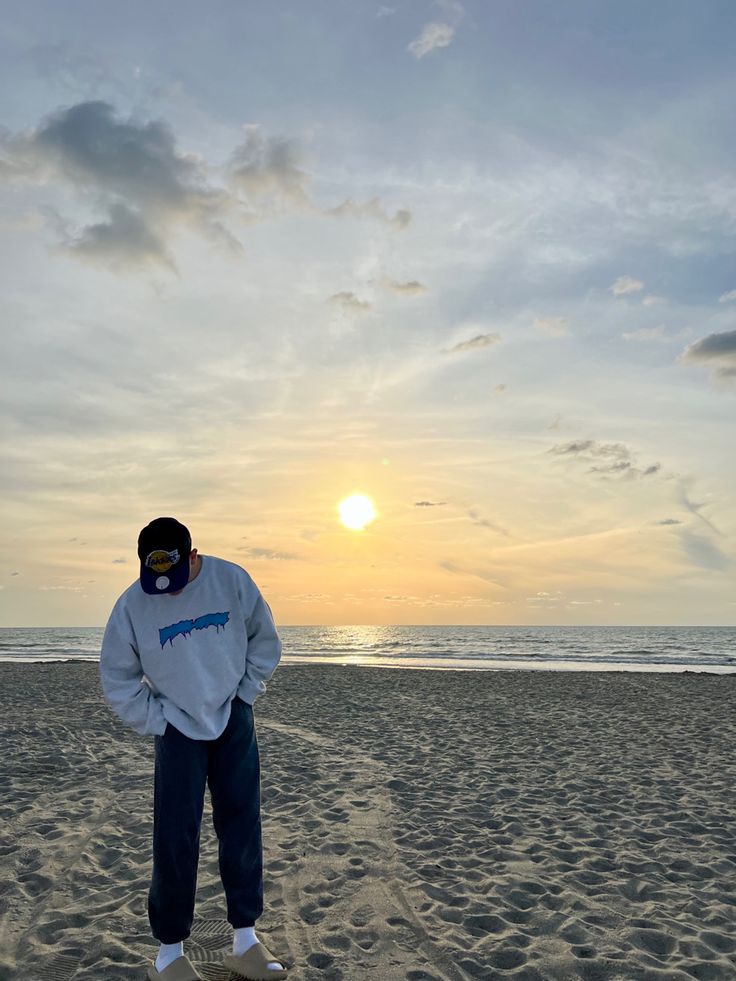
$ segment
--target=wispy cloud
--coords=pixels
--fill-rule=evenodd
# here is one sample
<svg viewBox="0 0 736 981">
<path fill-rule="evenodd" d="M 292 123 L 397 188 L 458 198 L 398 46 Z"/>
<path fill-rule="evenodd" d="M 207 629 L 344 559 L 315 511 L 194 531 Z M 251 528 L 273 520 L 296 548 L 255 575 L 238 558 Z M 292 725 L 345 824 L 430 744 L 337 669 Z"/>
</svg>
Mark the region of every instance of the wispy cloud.
<svg viewBox="0 0 736 981">
<path fill-rule="evenodd" d="M 723 293 L 719 298 L 719 303 L 723 304 L 732 302 L 736 300 L 736 289 Z"/>
<path fill-rule="evenodd" d="M 403 283 L 392 279 L 382 279 L 381 284 L 387 288 L 397 293 L 404 295 L 417 295 L 427 291 L 427 287 L 417 280 L 408 281 Z"/>
<path fill-rule="evenodd" d="M 553 337 L 560 338 L 570 336 L 569 324 L 567 319 L 558 316 L 558 317 L 535 318 L 534 325 L 536 329 Z"/>
<path fill-rule="evenodd" d="M 613 285 L 609 288 L 612 293 L 617 296 L 630 294 L 642 291 L 644 288 L 644 282 L 627 275 L 619 277 Z"/>
<path fill-rule="evenodd" d="M 469 508 L 467 513 L 473 524 L 492 530 L 504 536 L 508 536 L 509 533 L 507 529 L 483 516 L 481 514 L 477 508 Z"/>
<path fill-rule="evenodd" d="M 407 50 L 418 60 L 436 49 L 447 47 L 451 43 L 455 33 L 455 28 L 446 23 L 438 22 L 430 22 L 425 25 L 418 37 L 407 46 Z"/>
<path fill-rule="evenodd" d="M 422 500 L 424 501 L 419 501 L 414 504 L 415 507 L 430 507 L 443 506 L 446 502 L 434 502 L 426 500 Z"/>
<path fill-rule="evenodd" d="M 591 439 L 571 441 L 551 447 L 548 452 L 555 455 L 582 460 L 588 464 L 588 473 L 600 474 L 605 477 L 620 477 L 626 479 L 643 478 L 651 476 L 661 471 L 661 464 L 656 463 L 641 467 L 635 465 L 635 458 L 631 449 L 622 443 L 602 443 Z"/>
<path fill-rule="evenodd" d="M 309 179 L 307 172 L 302 167 L 302 154 L 295 140 L 282 137 L 267 137 L 258 125 L 246 126 L 246 140 L 233 151 L 229 165 L 229 172 L 232 183 L 260 206 L 266 201 L 286 202 L 293 207 L 310 207 L 311 203 L 305 187 Z"/>
<path fill-rule="evenodd" d="M 375 197 L 362 204 L 349 199 L 334 207 L 320 209 L 320 213 L 328 217 L 365 216 L 375 218 L 400 230 L 406 228 L 411 220 L 411 211 L 404 208 L 398 209 L 392 217 L 387 213 L 378 197 Z"/>
<path fill-rule="evenodd" d="M 268 137 L 259 124 L 246 125 L 246 140 L 233 151 L 228 167 L 230 184 L 245 194 L 254 219 L 291 209 L 304 210 L 327 217 L 370 217 L 399 229 L 405 228 L 412 218 L 409 209 L 398 209 L 392 217 L 386 212 L 379 197 L 375 196 L 366 202 L 360 203 L 349 198 L 335 206 L 325 207 L 318 205 L 310 195 L 308 186 L 311 178 L 307 170 L 304 152 L 297 140 L 281 136 Z"/>
<path fill-rule="evenodd" d="M 372 306 L 369 301 L 360 300 L 352 291 L 341 291 L 332 295 L 328 298 L 328 302 L 338 306 L 345 312 L 354 314 L 359 313 L 364 313 L 370 310 Z"/>
<path fill-rule="evenodd" d="M 669 340 L 667 336 L 663 325 L 659 325 L 651 328 L 645 327 L 635 331 L 625 332 L 621 335 L 625 340 L 641 342 L 647 342 L 652 341 L 663 342 Z"/>
<path fill-rule="evenodd" d="M 480 334 L 472 338 L 458 343 L 448 349 L 445 349 L 446 353 L 452 353 L 480 349 L 493 345 L 501 340 L 501 335 L 495 332 Z"/>
<path fill-rule="evenodd" d="M 506 584 L 495 575 L 486 572 L 485 570 L 479 569 L 464 568 L 451 560 L 440 560 L 437 565 L 444 570 L 454 575 L 476 578 L 505 590 L 507 588 Z"/>
<path fill-rule="evenodd" d="M 685 487 L 681 483 L 679 490 L 680 501 L 683 507 L 707 526 L 712 531 L 720 536 L 722 534 L 718 528 L 706 517 L 701 512 L 702 508 L 707 504 L 704 502 L 696 503 L 689 498 Z"/>
<path fill-rule="evenodd" d="M 714 571 L 723 571 L 732 566 L 732 560 L 711 540 L 688 530 L 683 530 L 680 534 L 680 540 L 687 556 L 693 564 L 699 567 Z"/>
<path fill-rule="evenodd" d="M 295 561 L 301 557 L 294 553 L 281 551 L 268 548 L 252 547 L 246 547 L 245 551 L 251 558 L 265 559 L 271 561 Z"/>
</svg>

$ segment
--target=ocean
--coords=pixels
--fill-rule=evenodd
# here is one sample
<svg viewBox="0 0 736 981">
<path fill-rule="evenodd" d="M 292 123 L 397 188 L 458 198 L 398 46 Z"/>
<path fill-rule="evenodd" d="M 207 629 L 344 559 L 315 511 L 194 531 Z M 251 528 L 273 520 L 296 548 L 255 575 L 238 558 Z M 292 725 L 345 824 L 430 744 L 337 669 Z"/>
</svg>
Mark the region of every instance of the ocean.
<svg viewBox="0 0 736 981">
<path fill-rule="evenodd" d="M 661 627 L 583 626 L 287 626 L 278 628 L 283 644 L 283 663 L 326 663 L 449 670 L 545 670 L 705 671 L 715 673 L 736 673 L 736 626 Z M 49 661 L 98 660 L 103 629 L 91 628 L 0 628 L 0 661 Z"/>
</svg>

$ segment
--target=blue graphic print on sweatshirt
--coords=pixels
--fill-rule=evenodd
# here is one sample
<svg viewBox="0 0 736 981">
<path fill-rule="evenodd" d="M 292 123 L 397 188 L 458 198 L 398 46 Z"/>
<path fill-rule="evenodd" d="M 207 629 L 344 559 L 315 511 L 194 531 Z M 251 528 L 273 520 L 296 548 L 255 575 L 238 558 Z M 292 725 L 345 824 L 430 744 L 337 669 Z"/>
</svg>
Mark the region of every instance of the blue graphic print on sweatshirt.
<svg viewBox="0 0 736 981">
<path fill-rule="evenodd" d="M 216 740 L 226 728 L 235 696 L 251 706 L 266 690 L 267 684 L 280 660 L 282 647 L 270 608 L 247 570 L 229 561 L 199 553 L 202 560 L 199 574 L 177 595 L 146 595 L 137 578 L 117 600 L 106 626 L 100 656 L 100 675 L 105 698 L 115 714 L 140 735 L 163 736 L 167 723 L 192 740 Z"/>
<path fill-rule="evenodd" d="M 194 619 L 186 619 L 159 629 L 159 637 L 162 650 L 168 641 L 173 648 L 173 640 L 179 635 L 189 636 L 193 630 L 201 630 L 215 625 L 217 632 L 228 623 L 230 616 L 229 612 L 219 612 L 202 615 Z"/>
</svg>

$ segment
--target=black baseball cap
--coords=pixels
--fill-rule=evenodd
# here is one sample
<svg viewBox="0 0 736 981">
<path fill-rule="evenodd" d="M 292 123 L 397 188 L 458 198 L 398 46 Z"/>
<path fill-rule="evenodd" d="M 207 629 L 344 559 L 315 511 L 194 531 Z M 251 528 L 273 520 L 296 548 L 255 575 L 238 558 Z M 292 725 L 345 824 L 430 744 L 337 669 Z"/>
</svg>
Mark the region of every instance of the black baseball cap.
<svg viewBox="0 0 736 981">
<path fill-rule="evenodd" d="M 173 517 L 160 517 L 150 522 L 139 534 L 138 543 L 138 556 L 141 561 L 140 572 L 141 586 L 146 593 L 154 595 L 173 592 L 183 589 L 189 581 L 189 558 L 191 550 L 191 537 L 187 528 Z"/>
</svg>

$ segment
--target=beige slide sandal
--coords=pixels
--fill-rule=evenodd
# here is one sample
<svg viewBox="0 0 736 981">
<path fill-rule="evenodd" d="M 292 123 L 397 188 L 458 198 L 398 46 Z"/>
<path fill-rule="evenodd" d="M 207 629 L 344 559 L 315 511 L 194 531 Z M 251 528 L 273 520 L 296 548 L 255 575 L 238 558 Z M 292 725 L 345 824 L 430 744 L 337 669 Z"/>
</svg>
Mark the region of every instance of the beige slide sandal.
<svg viewBox="0 0 736 981">
<path fill-rule="evenodd" d="M 186 955 L 178 957 L 161 972 L 156 970 L 155 965 L 151 965 L 148 970 L 148 977 L 149 981 L 204 981 L 189 960 Z"/>
<path fill-rule="evenodd" d="M 274 956 L 263 944 L 257 942 L 244 953 L 239 955 L 229 955 L 224 958 L 224 965 L 236 974 L 248 981 L 276 981 L 287 978 L 287 969 L 277 970 L 267 968 L 269 962 L 283 963 L 279 958 Z"/>
</svg>

